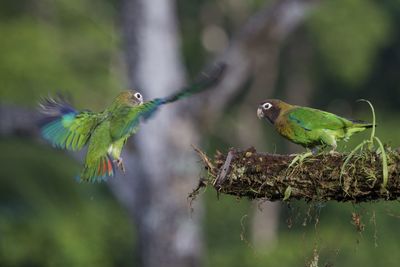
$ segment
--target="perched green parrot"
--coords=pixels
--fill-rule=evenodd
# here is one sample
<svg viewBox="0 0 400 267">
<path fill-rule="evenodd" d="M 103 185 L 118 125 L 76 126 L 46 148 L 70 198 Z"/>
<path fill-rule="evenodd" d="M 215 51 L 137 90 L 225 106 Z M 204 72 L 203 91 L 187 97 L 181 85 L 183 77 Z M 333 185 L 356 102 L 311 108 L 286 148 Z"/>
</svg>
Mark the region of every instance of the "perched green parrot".
<svg viewBox="0 0 400 267">
<path fill-rule="evenodd" d="M 138 130 L 140 121 L 149 119 L 161 105 L 173 102 L 183 98 L 202 91 L 215 85 L 220 79 L 225 68 L 225 64 L 217 64 L 208 72 L 202 73 L 194 83 L 165 98 L 157 98 L 143 103 L 142 95 L 139 92 L 132 90 L 123 91 L 117 96 L 108 108 L 101 112 L 82 111 L 78 111 L 71 106 L 66 100 L 61 97 L 57 99 L 50 98 L 45 98 L 40 104 L 40 109 L 44 117 L 41 123 L 41 130 L 42 136 L 54 146 L 63 149 L 75 151 L 82 149 L 88 143 L 88 148 L 83 169 L 80 175 L 80 180 L 92 182 L 104 180 L 108 177 L 114 176 L 115 172 L 114 163 L 124 172 L 124 167 L 121 155 L 122 149 L 128 138 Z"/>
<path fill-rule="evenodd" d="M 373 125 L 364 121 L 347 119 L 328 112 L 307 107 L 292 105 L 276 99 L 269 99 L 264 101 L 258 106 L 257 115 L 260 119 L 264 118 L 273 124 L 278 133 L 289 140 L 306 148 L 310 148 L 314 151 L 320 147 L 331 146 L 335 150 L 337 146 L 337 141 L 342 139 L 346 140 L 355 133 L 360 132 L 372 127 Z"/>
</svg>

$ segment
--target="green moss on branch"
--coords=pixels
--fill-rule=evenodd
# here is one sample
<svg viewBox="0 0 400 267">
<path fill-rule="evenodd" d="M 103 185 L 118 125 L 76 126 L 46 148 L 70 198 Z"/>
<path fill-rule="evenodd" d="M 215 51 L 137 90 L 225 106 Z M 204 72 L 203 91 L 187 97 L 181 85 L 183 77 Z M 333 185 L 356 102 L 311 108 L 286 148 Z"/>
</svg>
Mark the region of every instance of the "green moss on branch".
<svg viewBox="0 0 400 267">
<path fill-rule="evenodd" d="M 400 159 L 399 150 L 386 149 L 388 164 L 388 183 L 385 190 L 381 189 L 382 179 L 382 161 L 380 153 L 365 150 L 353 156 L 346 165 L 341 177 L 341 169 L 346 158 L 347 154 L 321 154 L 307 158 L 300 164 L 287 168 L 295 156 L 289 155 L 281 155 L 257 152 L 253 147 L 246 150 L 231 149 L 226 156 L 218 152 L 212 161 L 202 152 L 197 150 L 209 175 L 205 183 L 212 186 L 220 193 L 243 197 L 267 199 L 273 201 L 287 199 L 303 199 L 307 201 L 326 201 L 330 200 L 341 201 L 363 202 L 383 199 L 388 200 L 393 200 L 400 197 Z"/>
</svg>

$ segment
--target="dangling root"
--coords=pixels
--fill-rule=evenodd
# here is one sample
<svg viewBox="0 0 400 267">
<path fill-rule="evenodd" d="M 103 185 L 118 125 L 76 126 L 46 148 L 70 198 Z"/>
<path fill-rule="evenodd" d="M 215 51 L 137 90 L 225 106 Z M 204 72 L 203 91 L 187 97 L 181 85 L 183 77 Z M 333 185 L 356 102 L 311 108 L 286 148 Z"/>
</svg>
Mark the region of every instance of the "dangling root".
<svg viewBox="0 0 400 267">
<path fill-rule="evenodd" d="M 206 169 L 208 179 L 202 179 L 201 186 L 211 186 L 220 194 L 227 194 L 239 197 L 248 197 L 273 201 L 281 200 L 303 199 L 307 201 L 322 201 L 334 200 L 338 201 L 363 202 L 381 199 L 392 200 L 400 198 L 400 151 L 386 147 L 385 150 L 374 151 L 366 150 L 356 154 L 340 154 L 331 155 L 327 153 L 310 156 L 300 164 L 296 166 L 292 175 L 287 175 L 288 168 L 293 159 L 292 155 L 281 155 L 266 153 L 259 153 L 253 148 L 245 150 L 238 150 L 232 149 L 226 154 L 217 153 L 214 159 L 208 158 L 203 152 L 199 154 Z M 385 151 L 387 159 L 385 171 L 389 179 L 385 178 L 382 173 L 382 151 Z M 347 162 L 343 169 L 343 161 Z M 381 190 L 384 184 L 386 190 Z M 376 181 L 383 181 L 382 185 Z"/>
</svg>

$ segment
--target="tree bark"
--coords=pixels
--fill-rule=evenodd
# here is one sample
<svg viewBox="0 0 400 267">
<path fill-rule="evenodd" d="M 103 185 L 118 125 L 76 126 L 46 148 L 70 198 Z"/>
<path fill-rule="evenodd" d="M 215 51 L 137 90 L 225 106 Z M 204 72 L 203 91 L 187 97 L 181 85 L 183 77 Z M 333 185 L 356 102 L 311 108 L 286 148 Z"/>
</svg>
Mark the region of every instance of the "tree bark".
<svg viewBox="0 0 400 267">
<path fill-rule="evenodd" d="M 194 128 L 193 121 L 190 116 L 186 116 L 181 104 L 177 103 L 162 108 L 155 118 L 142 125 L 140 130 L 133 139 L 136 150 L 130 161 L 135 166 L 130 175 L 131 185 L 130 194 L 123 180 L 119 186 L 117 181 L 113 183 L 115 192 L 126 191 L 127 195 L 125 199 L 120 198 L 125 205 L 132 213 L 138 232 L 140 266 L 148 267 L 163 266 L 168 267 L 199 266 L 202 253 L 202 240 L 200 230 L 201 209 L 197 207 L 195 215 L 191 217 L 188 207 L 186 194 L 194 184 L 197 175 L 195 157 L 190 148 L 190 143 L 198 143 L 199 137 Z M 184 74 L 179 51 L 179 38 L 175 10 L 175 2 L 171 0 L 123 0 L 121 11 L 121 24 L 131 87 L 143 93 L 145 99 L 165 96 L 181 87 L 184 81 Z"/>
<path fill-rule="evenodd" d="M 262 199 L 272 201 L 295 199 L 302 199 L 308 201 L 326 201 L 333 200 L 341 202 L 363 202 L 383 199 L 388 200 L 394 200 L 400 198 L 400 151 L 386 148 L 388 163 L 388 182 L 386 187 L 382 189 L 383 173 L 381 155 L 373 151 L 366 150 L 359 154 L 354 154 L 342 170 L 347 154 L 321 154 L 307 158 L 300 164 L 289 167 L 294 157 L 293 155 L 283 155 L 264 153 L 259 153 L 253 148 L 242 151 L 233 149 L 226 155 L 218 153 L 213 161 L 209 160 L 203 152 L 199 153 L 206 168 L 209 172 L 210 179 L 207 183 L 213 185 L 217 192 L 242 197 L 247 197 L 251 199 Z"/>
</svg>

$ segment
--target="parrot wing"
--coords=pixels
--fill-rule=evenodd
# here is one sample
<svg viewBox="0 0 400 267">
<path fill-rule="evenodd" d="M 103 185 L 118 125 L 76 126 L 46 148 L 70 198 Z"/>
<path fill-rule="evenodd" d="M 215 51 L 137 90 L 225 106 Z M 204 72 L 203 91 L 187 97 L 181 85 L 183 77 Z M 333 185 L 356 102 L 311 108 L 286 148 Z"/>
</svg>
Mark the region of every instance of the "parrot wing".
<svg viewBox="0 0 400 267">
<path fill-rule="evenodd" d="M 88 111 L 79 112 L 63 99 L 45 98 L 40 104 L 40 110 L 44 117 L 40 124 L 41 132 L 42 136 L 56 147 L 64 149 L 73 150 L 73 151 L 82 149 L 84 145 L 88 142 L 90 136 L 94 129 L 98 124 L 101 118 L 101 114 Z"/>
<path fill-rule="evenodd" d="M 189 96 L 203 91 L 210 88 L 219 82 L 226 68 L 226 64 L 222 63 L 217 63 L 207 70 L 203 72 L 197 77 L 193 83 L 166 97 L 162 98 L 157 98 L 137 106 L 131 107 L 132 106 L 120 107 L 113 115 L 111 123 L 111 135 L 114 140 L 124 137 L 135 132 L 141 120 L 146 120 L 152 117 L 158 109 L 159 106 L 169 103 L 171 103 Z"/>
<path fill-rule="evenodd" d="M 135 133 L 139 126 L 140 120 L 145 120 L 152 116 L 161 104 L 162 99 L 154 99 L 154 100 L 146 102 L 140 105 L 134 106 L 127 106 L 121 107 L 113 112 L 112 117 L 110 123 L 110 129 L 111 136 L 113 140 L 117 140 Z"/>
<path fill-rule="evenodd" d="M 112 146 L 112 142 L 110 134 L 110 120 L 105 120 L 97 126 L 94 130 L 90 138 L 88 149 L 85 160 L 84 167 L 81 173 L 80 178 L 81 181 L 92 182 L 98 182 L 104 180 L 108 177 L 114 176 L 115 172 L 115 168 L 113 163 L 108 152 Z"/>
<path fill-rule="evenodd" d="M 178 100 L 192 95 L 201 92 L 214 86 L 220 81 L 226 69 L 226 64 L 221 62 L 220 62 L 213 65 L 209 68 L 202 72 L 197 77 L 192 83 L 167 97 L 161 99 L 163 104 L 174 102 Z"/>
<path fill-rule="evenodd" d="M 332 130 L 337 130 L 349 127 L 353 124 L 351 121 L 331 113 L 315 109 L 304 107 L 297 107 L 288 111 L 285 115 L 289 121 L 298 125 L 308 131 L 325 129 Z"/>
</svg>

